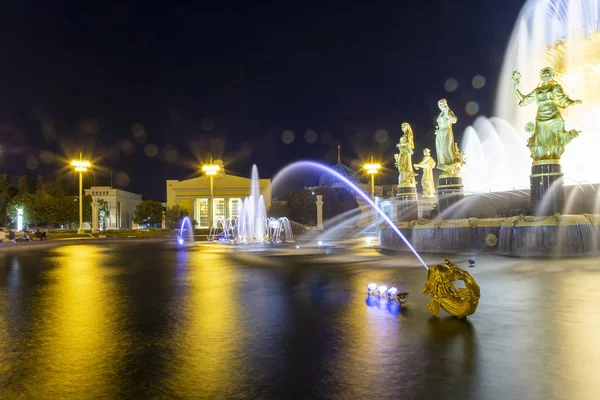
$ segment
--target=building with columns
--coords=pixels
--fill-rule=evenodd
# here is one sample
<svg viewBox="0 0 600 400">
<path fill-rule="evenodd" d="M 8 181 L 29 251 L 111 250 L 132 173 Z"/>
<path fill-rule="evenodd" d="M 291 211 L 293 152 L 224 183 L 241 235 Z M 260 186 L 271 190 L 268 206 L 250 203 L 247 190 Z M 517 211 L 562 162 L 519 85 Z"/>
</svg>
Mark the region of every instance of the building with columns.
<svg viewBox="0 0 600 400">
<path fill-rule="evenodd" d="M 133 220 L 136 206 L 143 201 L 141 195 L 110 187 L 111 186 L 93 186 L 89 189 L 85 189 L 85 195 L 92 195 L 92 229 L 95 233 L 99 230 L 112 229 L 132 229 L 133 225 Z M 104 203 L 104 207 L 108 212 L 108 218 L 99 215 L 102 201 Z"/>
<path fill-rule="evenodd" d="M 207 175 L 185 180 L 166 180 L 167 210 L 178 204 L 188 210 L 190 218 L 196 222 L 196 227 L 200 229 L 207 229 L 219 220 L 237 216 L 237 202 L 250 195 L 251 179 L 233 175 L 223 172 L 222 161 L 218 160 L 214 164 L 221 165 L 220 171 L 212 179 L 212 196 L 211 192 L 211 177 Z M 260 191 L 264 198 L 265 208 L 269 209 L 271 205 L 270 179 L 259 179 L 258 182 Z"/>
</svg>

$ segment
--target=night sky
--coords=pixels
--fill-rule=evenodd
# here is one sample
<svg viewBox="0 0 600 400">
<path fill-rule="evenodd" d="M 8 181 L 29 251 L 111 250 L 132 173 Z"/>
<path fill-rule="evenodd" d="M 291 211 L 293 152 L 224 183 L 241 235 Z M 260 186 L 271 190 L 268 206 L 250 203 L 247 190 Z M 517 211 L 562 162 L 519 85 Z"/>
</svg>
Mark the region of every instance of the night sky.
<svg viewBox="0 0 600 400">
<path fill-rule="evenodd" d="M 433 123 L 438 98 L 446 97 L 459 119 L 454 131 L 458 139 L 478 114 L 492 115 L 495 90 L 505 48 L 523 0 L 458 0 L 380 1 L 375 4 L 343 2 L 220 2 L 189 5 L 175 2 L 125 1 L 115 5 L 102 2 L 21 0 L 4 3 L 1 9 L 2 36 L 0 42 L 0 168 L 14 179 L 25 173 L 33 179 L 41 172 L 48 181 L 64 169 L 65 160 L 83 151 L 100 169 L 87 177 L 87 183 L 109 184 L 112 170 L 113 186 L 165 201 L 165 180 L 194 177 L 202 160 L 221 157 L 231 173 L 248 176 L 253 162 L 257 164 L 262 177 L 269 177 L 286 164 L 298 159 L 312 159 L 335 163 L 338 141 L 342 146 L 343 163 L 354 167 L 372 155 L 385 161 L 389 172 L 378 182 L 395 182 L 393 155 L 403 121 L 411 122 L 415 135 L 417 163 L 423 147 L 434 148 Z M 480 111 L 473 117 L 464 110 L 469 101 L 477 101 Z M 485 76 L 486 84 L 479 90 L 470 84 L 475 75 Z M 448 78 L 456 78 L 459 87 L 450 93 L 443 86 Z"/>
</svg>

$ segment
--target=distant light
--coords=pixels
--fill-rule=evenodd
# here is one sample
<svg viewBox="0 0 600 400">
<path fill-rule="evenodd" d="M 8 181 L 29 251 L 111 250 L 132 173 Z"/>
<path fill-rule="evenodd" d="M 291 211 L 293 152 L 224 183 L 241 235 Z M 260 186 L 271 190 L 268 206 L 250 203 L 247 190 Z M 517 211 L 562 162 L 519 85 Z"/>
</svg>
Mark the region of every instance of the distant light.
<svg viewBox="0 0 600 400">
<path fill-rule="evenodd" d="M 295 135 L 292 131 L 288 130 L 287 130 L 282 133 L 282 141 L 286 144 L 290 144 L 294 141 L 295 137 Z"/>
<path fill-rule="evenodd" d="M 181 245 L 184 243 L 184 242 L 183 238 L 179 237 L 178 236 L 177 240 L 180 246 Z"/>
<path fill-rule="evenodd" d="M 322 241 L 318 241 L 318 245 L 319 247 L 323 245 L 323 242 Z"/>
<path fill-rule="evenodd" d="M 369 283 L 366 288 L 367 294 L 372 295 L 379 293 L 377 291 L 378 285 L 374 283 Z"/>
<path fill-rule="evenodd" d="M 398 293 L 398 289 L 394 287 L 392 287 L 387 290 L 386 295 L 388 299 L 392 300 L 396 299 Z"/>
<path fill-rule="evenodd" d="M 481 75 L 475 75 L 472 80 L 472 84 L 473 88 L 477 89 L 481 89 L 486 83 L 486 78 Z"/>
<path fill-rule="evenodd" d="M 72 161 L 71 162 L 71 166 L 75 167 L 75 170 L 79 172 L 85 172 L 91 165 L 91 163 L 87 161 L 83 160 L 74 160 Z"/>
<path fill-rule="evenodd" d="M 208 164 L 203 166 L 202 167 L 202 171 L 204 171 L 206 175 L 216 175 L 220 170 L 220 166 L 215 164 Z"/>
<path fill-rule="evenodd" d="M 368 245 L 370 245 L 372 240 L 372 238 L 370 237 L 365 237 L 365 243 Z"/>
<path fill-rule="evenodd" d="M 377 288 L 380 297 L 381 296 L 386 296 L 388 287 L 383 285 Z"/>
<path fill-rule="evenodd" d="M 300 249 L 300 246 L 298 245 L 296 245 L 296 249 Z"/>
<path fill-rule="evenodd" d="M 457 88 L 458 87 L 458 83 L 456 79 L 452 78 L 448 78 L 444 83 L 444 87 L 446 91 L 450 92 L 454 92 Z"/>
<path fill-rule="evenodd" d="M 363 166 L 363 168 L 370 174 L 375 174 L 381 167 L 381 165 L 377 163 L 368 163 Z"/>
<path fill-rule="evenodd" d="M 307 143 L 311 144 L 316 142 L 318 138 L 318 135 L 316 131 L 310 129 L 306 131 L 304 137 Z"/>
<path fill-rule="evenodd" d="M 479 109 L 479 106 L 477 102 L 473 101 L 469 101 L 466 105 L 465 110 L 467 114 L 472 116 L 478 113 Z"/>
<path fill-rule="evenodd" d="M 23 209 L 17 209 L 17 231 L 22 231 L 23 229 Z"/>
</svg>

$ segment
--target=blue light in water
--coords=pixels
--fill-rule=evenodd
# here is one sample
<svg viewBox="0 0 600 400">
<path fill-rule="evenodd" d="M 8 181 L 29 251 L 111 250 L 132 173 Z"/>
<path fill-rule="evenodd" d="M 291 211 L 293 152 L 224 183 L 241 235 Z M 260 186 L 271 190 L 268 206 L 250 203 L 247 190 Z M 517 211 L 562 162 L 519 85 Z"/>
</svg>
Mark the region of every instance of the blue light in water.
<svg viewBox="0 0 600 400">
<path fill-rule="evenodd" d="M 180 246 L 181 245 L 185 242 L 184 241 L 182 237 L 178 237 L 177 240 Z"/>
<path fill-rule="evenodd" d="M 370 296 L 367 296 L 365 303 L 366 301 L 367 306 L 371 307 L 375 307 L 378 306 L 379 302 L 379 298 L 376 296 L 368 295 Z"/>
<path fill-rule="evenodd" d="M 343 182 L 351 188 L 367 202 L 370 206 L 374 208 L 377 212 L 404 242 L 422 264 L 428 270 L 428 266 L 410 243 L 404 236 L 397 227 L 383 212 L 380 208 L 378 208 L 368 195 L 345 177 L 329 167 L 313 161 L 298 161 L 287 166 L 277 173 L 276 177 L 273 178 L 271 185 L 274 186 L 278 178 L 290 169 L 304 165 L 318 168 L 331 174 L 336 177 L 339 181 Z"/>
</svg>

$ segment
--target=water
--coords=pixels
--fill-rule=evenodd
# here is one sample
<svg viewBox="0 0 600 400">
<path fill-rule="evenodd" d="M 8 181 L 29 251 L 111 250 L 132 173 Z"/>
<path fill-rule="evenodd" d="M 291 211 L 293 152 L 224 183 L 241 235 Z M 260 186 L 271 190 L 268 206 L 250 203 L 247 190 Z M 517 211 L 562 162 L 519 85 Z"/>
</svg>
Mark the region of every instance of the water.
<svg viewBox="0 0 600 400">
<path fill-rule="evenodd" d="M 450 318 L 432 319 L 425 306 L 430 297 L 420 294 L 427 274 L 409 253 L 385 257 L 373 252 L 357 254 L 347 249 L 324 257 L 269 259 L 265 266 L 214 251 L 214 246 L 184 249 L 152 243 L 144 244 L 94 245 L 86 244 L 0 255 L 0 398 L 167 398 L 190 399 L 413 398 L 518 399 L 596 399 L 600 384 L 596 375 L 600 362 L 600 309 L 597 305 L 600 294 L 600 259 L 525 260 L 479 257 L 475 268 L 469 269 L 481 287 L 482 296 L 477 313 L 464 322 Z M 385 301 L 367 303 L 364 291 L 370 281 L 412 292 L 404 309 Z M 454 261 L 465 267 L 467 257 L 455 256 Z M 441 260 L 425 257 L 430 264 Z"/>
<path fill-rule="evenodd" d="M 184 217 L 181 225 L 180 232 L 177 238 L 177 240 L 180 245 L 185 244 L 189 244 L 194 243 L 194 232 L 192 226 L 191 221 L 189 217 Z"/>
</svg>

